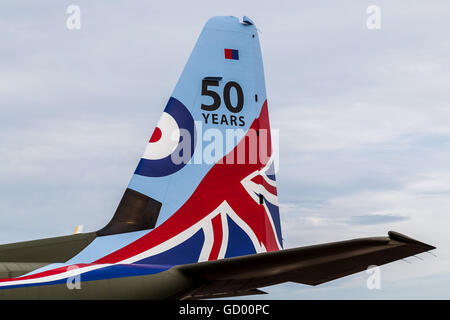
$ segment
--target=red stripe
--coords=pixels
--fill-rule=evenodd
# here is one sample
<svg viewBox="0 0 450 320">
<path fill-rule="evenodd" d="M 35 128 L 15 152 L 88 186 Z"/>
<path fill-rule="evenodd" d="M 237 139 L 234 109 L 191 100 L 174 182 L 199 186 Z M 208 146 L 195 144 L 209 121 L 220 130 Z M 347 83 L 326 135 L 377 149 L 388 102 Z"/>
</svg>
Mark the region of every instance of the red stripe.
<svg viewBox="0 0 450 320">
<path fill-rule="evenodd" d="M 93 264 L 77 264 L 75 265 L 67 266 L 45 271 L 38 273 L 26 276 L 14 278 L 5 279 L 1 279 L 0 282 L 7 282 L 19 280 L 26 280 L 38 278 L 55 275 L 61 273 L 73 270 L 74 269 L 69 269 L 69 267 L 76 267 L 80 268 L 92 265 L 95 265 Z"/>
<path fill-rule="evenodd" d="M 221 215 L 219 214 L 211 220 L 212 226 L 213 228 L 214 240 L 210 255 L 208 259 L 209 260 L 217 260 L 222 244 L 223 238 Z"/>
<path fill-rule="evenodd" d="M 276 187 L 271 185 L 260 175 L 256 176 L 251 180 L 251 181 L 262 186 L 263 187 L 269 192 L 275 195 L 277 195 L 277 189 Z"/>
</svg>

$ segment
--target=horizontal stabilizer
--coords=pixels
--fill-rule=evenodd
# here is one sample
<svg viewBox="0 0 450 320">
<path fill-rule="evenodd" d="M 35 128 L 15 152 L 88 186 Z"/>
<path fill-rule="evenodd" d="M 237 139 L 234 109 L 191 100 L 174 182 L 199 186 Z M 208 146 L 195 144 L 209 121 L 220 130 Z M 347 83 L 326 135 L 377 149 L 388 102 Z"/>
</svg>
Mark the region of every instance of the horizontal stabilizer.
<svg viewBox="0 0 450 320">
<path fill-rule="evenodd" d="M 11 278 L 18 277 L 50 264 L 51 263 L 47 263 L 41 262 L 42 263 L 12 262 L 0 262 L 0 279 L 6 279 Z"/>
<path fill-rule="evenodd" d="M 53 263 L 64 263 L 85 248 L 96 238 L 96 234 L 92 232 L 88 233 L 80 233 L 72 235 L 35 240 L 0 245 L 0 263 L 8 262 Z"/>
<path fill-rule="evenodd" d="M 208 283 L 191 292 L 190 296 L 249 290 L 290 281 L 310 285 L 316 285 L 362 271 L 373 265 L 378 266 L 427 251 L 435 249 L 434 247 L 395 232 L 390 231 L 388 237 L 365 238 L 310 246 L 225 259 L 181 266 L 177 267 L 186 276 L 199 282 Z"/>
<path fill-rule="evenodd" d="M 202 294 L 200 290 L 198 294 L 196 294 L 190 295 L 183 298 L 183 300 L 187 300 L 208 299 L 215 299 L 219 298 L 236 297 L 242 296 L 257 295 L 263 295 L 268 293 L 258 289 L 251 289 L 253 290 L 237 291 L 229 292 L 225 293 L 207 294 Z"/>
</svg>

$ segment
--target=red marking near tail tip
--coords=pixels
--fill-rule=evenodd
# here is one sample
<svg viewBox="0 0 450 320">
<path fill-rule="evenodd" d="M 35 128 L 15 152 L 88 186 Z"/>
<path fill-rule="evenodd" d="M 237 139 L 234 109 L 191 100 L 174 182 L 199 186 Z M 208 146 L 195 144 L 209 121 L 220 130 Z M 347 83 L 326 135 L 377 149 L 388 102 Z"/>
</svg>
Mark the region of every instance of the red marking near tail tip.
<svg viewBox="0 0 450 320">
<path fill-rule="evenodd" d="M 224 49 L 225 53 L 225 58 L 228 59 L 232 59 L 232 50 L 230 49 Z"/>
<path fill-rule="evenodd" d="M 256 176 L 250 180 L 264 187 L 266 190 L 275 195 L 277 195 L 277 188 L 274 186 L 273 186 L 266 182 L 264 178 L 260 175 Z"/>
</svg>

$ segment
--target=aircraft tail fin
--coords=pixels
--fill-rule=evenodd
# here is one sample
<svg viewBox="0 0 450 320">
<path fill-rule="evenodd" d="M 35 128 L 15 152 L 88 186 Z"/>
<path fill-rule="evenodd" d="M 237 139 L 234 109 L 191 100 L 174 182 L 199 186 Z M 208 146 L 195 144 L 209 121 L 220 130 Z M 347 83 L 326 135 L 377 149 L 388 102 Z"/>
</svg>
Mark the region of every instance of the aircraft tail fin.
<svg viewBox="0 0 450 320">
<path fill-rule="evenodd" d="M 155 129 L 114 217 L 106 227 L 99 231 L 98 235 L 109 235 L 140 230 L 152 229 L 149 233 L 127 246 L 103 258 L 101 262 L 114 262 L 121 261 L 149 263 L 182 264 L 282 249 L 282 240 L 275 174 L 276 155 L 273 151 L 262 59 L 257 30 L 253 22 L 247 16 L 241 21 L 235 17 L 214 17 L 207 22 Z"/>
</svg>

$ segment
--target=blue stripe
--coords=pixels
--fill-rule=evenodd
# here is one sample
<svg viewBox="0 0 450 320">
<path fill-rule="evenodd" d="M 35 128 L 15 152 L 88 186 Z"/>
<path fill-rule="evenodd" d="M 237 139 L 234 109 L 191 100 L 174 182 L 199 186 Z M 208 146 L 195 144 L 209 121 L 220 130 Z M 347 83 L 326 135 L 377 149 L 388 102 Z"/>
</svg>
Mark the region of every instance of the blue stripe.
<svg viewBox="0 0 450 320">
<path fill-rule="evenodd" d="M 226 252 L 225 257 L 226 258 L 241 256 L 252 254 L 256 253 L 255 247 L 246 232 L 241 229 L 231 218 L 227 216 L 227 219 L 229 231 L 229 238 Z"/>
<path fill-rule="evenodd" d="M 274 181 L 276 181 L 275 169 L 274 162 L 272 162 L 272 163 L 265 173 L 268 178 Z"/>
<path fill-rule="evenodd" d="M 281 225 L 279 211 L 279 207 L 275 205 L 274 205 L 268 201 L 263 196 L 264 202 L 269 210 L 270 213 L 276 230 L 278 240 L 281 246 L 283 247 L 282 238 Z"/>
<path fill-rule="evenodd" d="M 144 259 L 137 262 L 137 263 L 150 264 L 158 264 L 163 263 L 167 264 L 176 265 L 194 263 L 198 262 L 201 251 L 204 244 L 205 237 L 202 229 L 201 229 L 195 233 L 195 234 L 185 241 L 178 245 L 168 250 L 161 253 Z"/>
<path fill-rule="evenodd" d="M 142 265 L 134 264 L 132 265 L 114 265 L 105 267 L 100 269 L 89 271 L 80 275 L 81 282 L 85 282 L 90 281 L 111 279 L 116 278 L 121 278 L 135 276 L 143 276 L 147 275 L 156 274 L 168 270 L 173 266 L 167 265 Z M 66 283 L 68 278 L 74 278 L 78 276 L 71 276 L 58 280 L 50 281 L 39 283 L 23 284 L 7 286 L 1 286 L 0 290 L 17 288 L 24 287 L 44 286 L 49 285 L 61 284 Z M 35 279 L 39 281 L 39 278 Z"/>
</svg>

